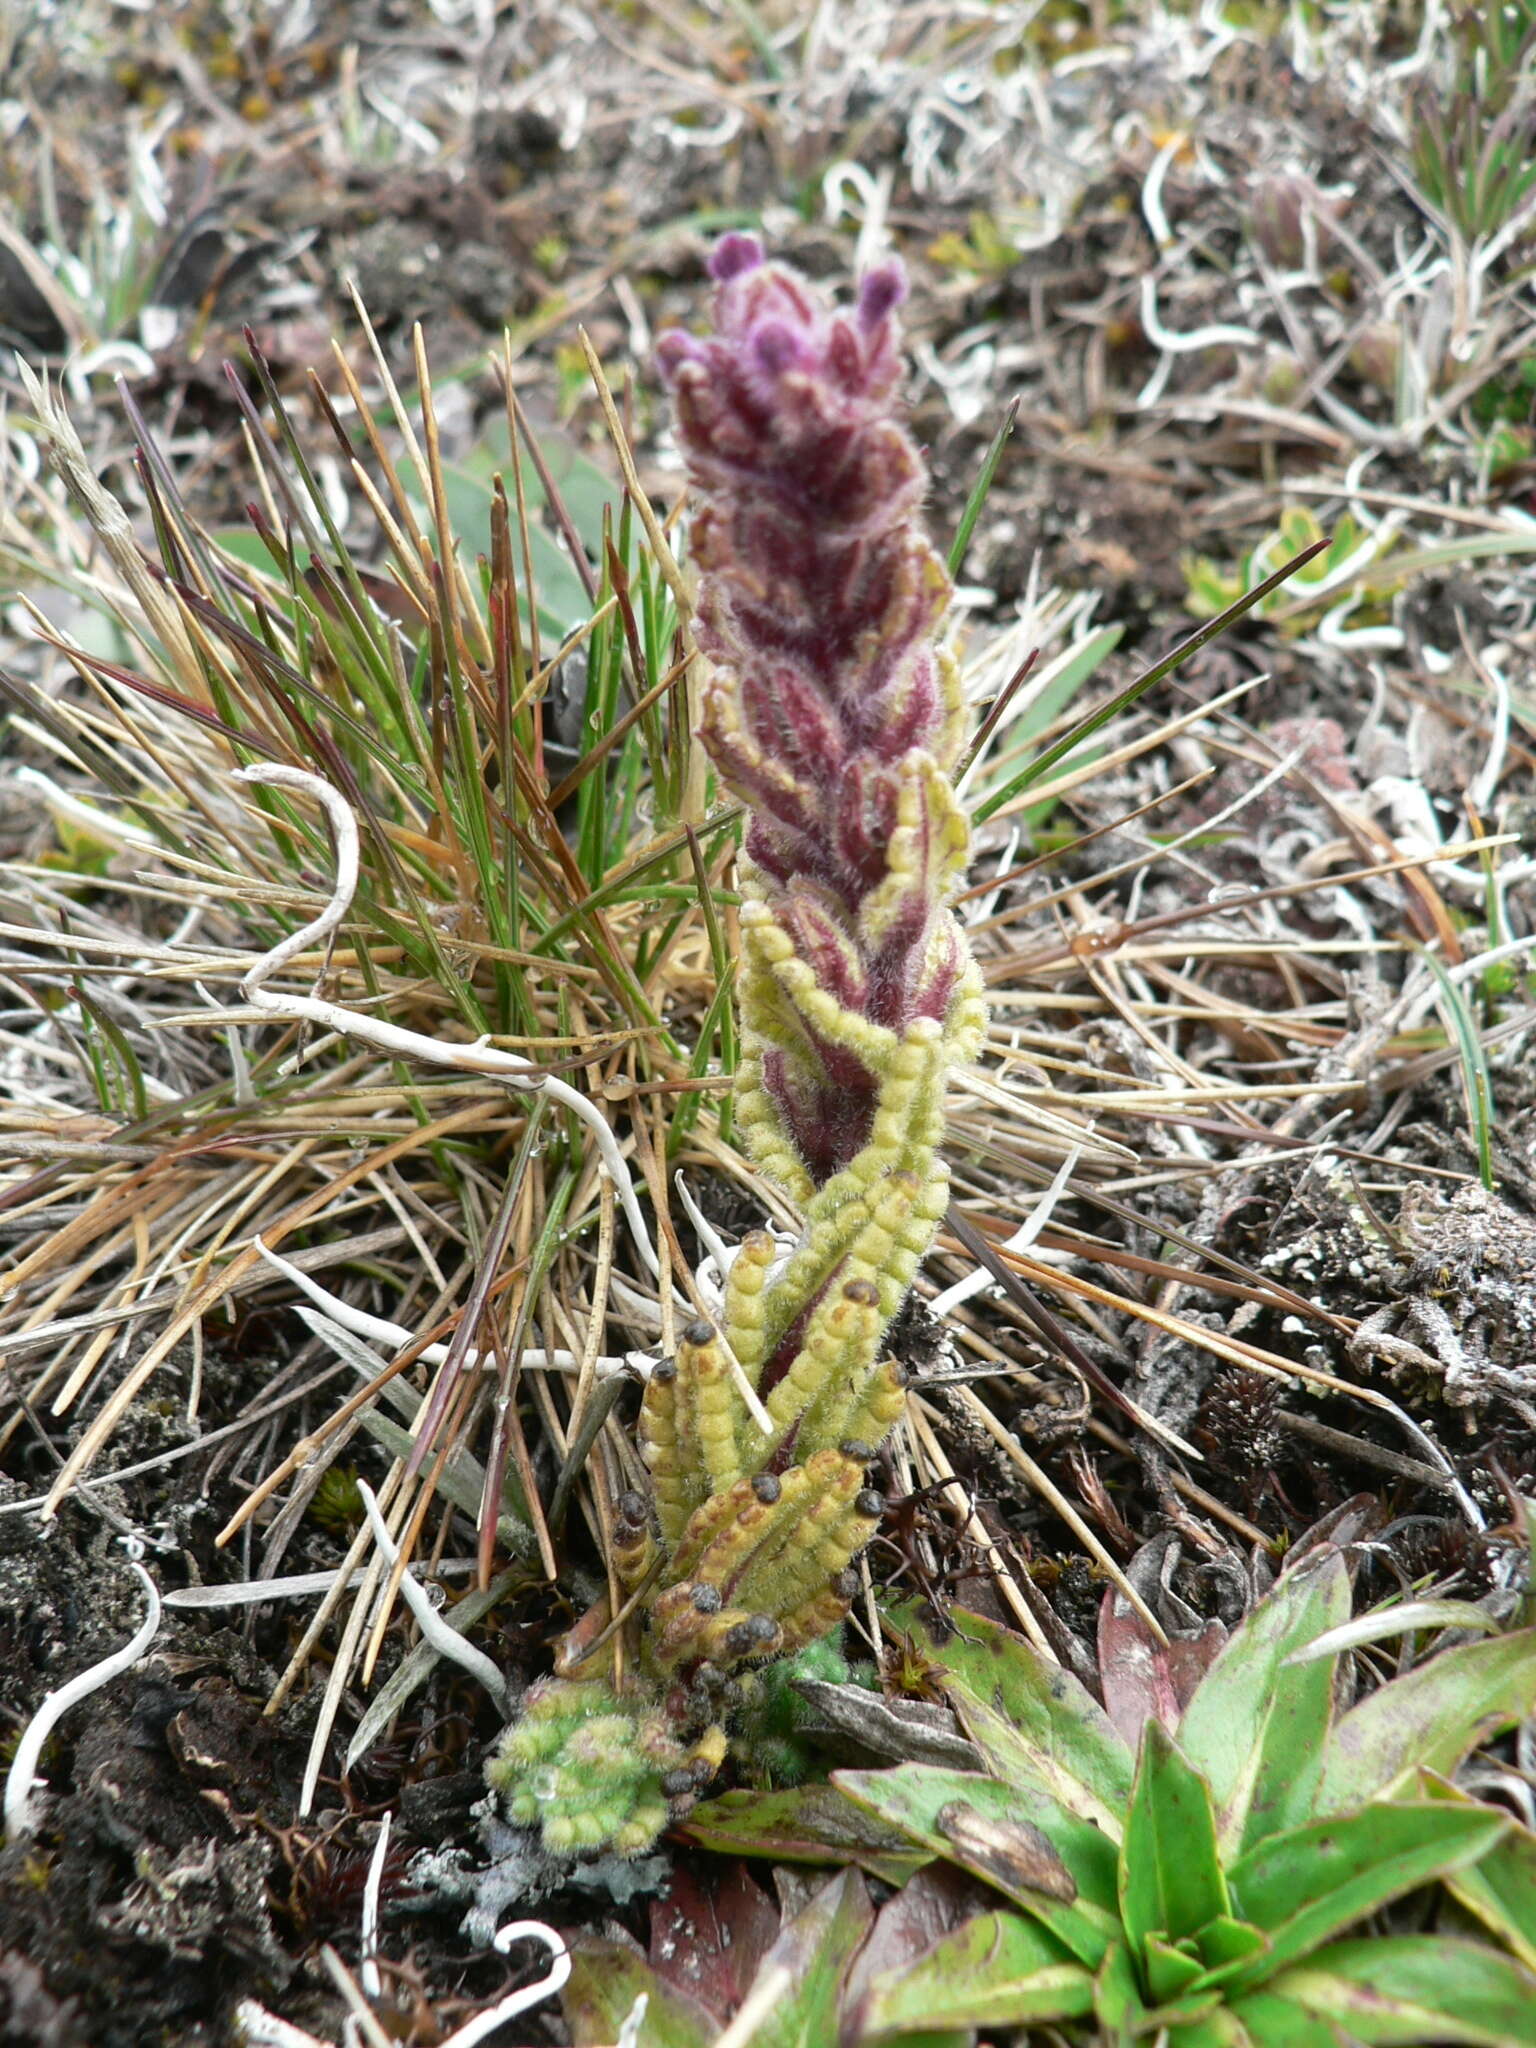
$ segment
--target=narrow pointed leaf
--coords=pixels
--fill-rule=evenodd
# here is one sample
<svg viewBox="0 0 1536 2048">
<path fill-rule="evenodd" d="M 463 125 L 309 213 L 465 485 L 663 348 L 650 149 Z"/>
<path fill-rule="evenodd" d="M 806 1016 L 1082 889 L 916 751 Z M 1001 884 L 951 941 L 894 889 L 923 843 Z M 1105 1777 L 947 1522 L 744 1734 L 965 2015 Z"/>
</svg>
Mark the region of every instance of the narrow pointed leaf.
<svg viewBox="0 0 1536 2048">
<path fill-rule="evenodd" d="M 1253 1982 L 1291 1964 L 1409 1890 L 1478 1860 L 1511 1826 L 1509 1817 L 1488 1807 L 1421 1801 L 1377 1805 L 1270 1839 L 1233 1864 L 1228 1874 L 1236 1910 L 1270 1935 L 1270 1954 L 1253 1965 Z"/>
<path fill-rule="evenodd" d="M 1150 2043 L 1173 2041 L 1175 2029 L 1194 2025 L 1219 2013 L 1218 1993 L 1195 1992 L 1166 2005 L 1151 2006 L 1144 2000 L 1135 1966 L 1124 1944 L 1117 1942 L 1109 1949 L 1094 1981 L 1094 2012 L 1107 2038 L 1119 2045 L 1144 2038 Z"/>
<path fill-rule="evenodd" d="M 943 1637 L 933 1626 L 918 1602 L 889 1609 L 891 1621 L 912 1636 L 923 1653 L 943 1670 L 945 1689 L 964 1727 L 996 1773 L 1013 1783 L 1028 1782 L 1117 1837 L 1134 1778 L 1134 1757 L 1096 1701 L 1068 1671 L 1046 1663 L 1031 1646 L 996 1623 L 955 1610 L 953 1633 Z"/>
<path fill-rule="evenodd" d="M 1493 1615 L 1470 1601 L 1444 1600 L 1401 1601 L 1393 1605 L 1374 1609 L 1330 1630 L 1287 1660 L 1293 1666 L 1336 1656 L 1352 1649 L 1420 1630 L 1448 1628 L 1471 1629 L 1484 1633 L 1496 1633 L 1501 1625 Z"/>
<path fill-rule="evenodd" d="M 1341 1555 L 1332 1550 L 1285 1575 L 1229 1640 L 1194 1693 L 1179 1726 L 1179 1747 L 1212 1788 L 1220 1852 L 1228 1858 L 1249 1842 L 1306 1819 L 1332 1709 L 1332 1666 L 1287 1667 L 1287 1658 L 1349 1615 L 1350 1581 Z"/>
<path fill-rule="evenodd" d="M 1115 1941 L 1107 1950 L 1097 1972 L 1094 1988 L 1094 2012 L 1101 2026 L 1117 2039 L 1130 2033 L 1146 2016 L 1146 2008 L 1132 1958 L 1123 1941 Z"/>
<path fill-rule="evenodd" d="M 1083 2015 L 1092 2007 L 1093 1981 L 1090 1972 L 1034 1921 L 1015 1913 L 999 1911 L 978 1916 L 937 1943 L 907 1969 L 875 1980 L 862 2015 L 862 2036 L 947 2026 L 1002 2027 Z"/>
<path fill-rule="evenodd" d="M 839 1771 L 833 1781 L 849 1798 L 923 1846 L 928 1854 L 946 1857 L 1004 1893 L 1048 1928 L 1076 1958 L 1096 1968 L 1116 1928 L 1114 1847 L 1100 1831 L 1036 1792 L 975 1775 L 909 1764 L 882 1772 Z M 1033 1872 L 1022 1857 L 1002 1855 L 985 1841 L 988 1822 L 1007 1844 L 1010 1829 L 1025 1846 L 1038 1833 L 1066 1872 L 1079 1895 L 1070 1901 L 1039 1886 L 1056 1875 L 1043 1858 Z"/>
<path fill-rule="evenodd" d="M 1512 1825 L 1508 1834 L 1475 1864 L 1466 1866 L 1446 1877 L 1447 1886 L 1460 1903 L 1505 1943 L 1524 1966 L 1536 1972 L 1536 1835 L 1526 1828 Z"/>
<path fill-rule="evenodd" d="M 823 1886 L 783 1931 L 760 1965 L 759 1977 L 778 1968 L 789 1971 L 791 1990 L 771 2007 L 751 2037 L 755 2048 L 825 2048 L 837 2038 L 839 2004 L 844 1979 L 857 1948 L 868 1933 L 874 1916 L 863 1879 L 855 1870 L 845 1870 Z"/>
<path fill-rule="evenodd" d="M 1175 1941 L 1194 1934 L 1228 1910 L 1228 1895 L 1217 1852 L 1214 1816 L 1207 1785 L 1185 1760 L 1159 1721 L 1146 1723 L 1140 1764 L 1120 1854 L 1119 1891 L 1123 1923 L 1134 1947 L 1156 1935 Z"/>
<path fill-rule="evenodd" d="M 1283 1972 L 1269 1989 L 1334 2022 L 1349 2036 L 1371 2044 L 1399 2044 L 1399 2048 L 1424 2048 L 1425 2043 L 1469 2044 L 1469 2048 L 1528 2048 L 1536 2031 L 1536 1977 L 1489 1947 L 1449 1937 L 1378 1937 L 1335 1944 L 1318 1952 L 1306 1966 Z"/>
<path fill-rule="evenodd" d="M 1199 1942 L 1200 1951 L 1209 1971 L 1213 1973 L 1226 1971 L 1234 1965 L 1247 1962 L 1268 1951 L 1269 1944 L 1262 1931 L 1245 1921 L 1223 1914 L 1200 1931 Z"/>
<path fill-rule="evenodd" d="M 1340 1719 L 1325 1743 L 1313 1810 L 1320 1817 L 1353 1809 L 1385 1795 L 1422 1767 L 1448 1776 L 1474 1747 L 1526 1717 L 1536 1708 L 1536 1630 L 1521 1630 L 1489 1641 L 1459 1646 L 1434 1656 L 1420 1667 L 1378 1689 Z"/>
<path fill-rule="evenodd" d="M 989 817 L 1021 789 L 1030 785 L 1122 710 L 1127 708 L 1165 677 L 1263 600 L 1269 593 L 1326 548 L 1328 542 L 1323 538 L 1289 561 L 1264 582 L 1237 599 L 1100 708 L 1078 721 L 1064 736 L 1034 760 L 1027 769 L 976 807 L 974 815 L 978 824 Z"/>
</svg>

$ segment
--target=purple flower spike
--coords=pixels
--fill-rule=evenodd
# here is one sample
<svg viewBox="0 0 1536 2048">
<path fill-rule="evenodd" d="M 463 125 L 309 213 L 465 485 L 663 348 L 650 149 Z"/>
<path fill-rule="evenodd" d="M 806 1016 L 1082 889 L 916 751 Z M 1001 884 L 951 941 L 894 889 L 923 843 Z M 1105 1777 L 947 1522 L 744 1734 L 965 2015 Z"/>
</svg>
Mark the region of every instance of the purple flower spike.
<svg viewBox="0 0 1536 2048">
<path fill-rule="evenodd" d="M 765 263 L 751 238 L 730 235 L 714 251 L 714 333 L 682 352 L 664 336 L 657 357 L 674 395 L 678 436 L 698 499 L 691 538 L 701 580 L 695 632 L 710 665 L 700 735 L 724 782 L 749 808 L 744 879 L 740 1128 L 762 1164 L 803 1198 L 846 1177 L 914 1173 L 933 1186 L 945 1071 L 976 1039 L 983 1013 L 971 956 L 947 904 L 968 853 L 968 831 L 948 779 L 964 735 L 955 665 L 935 639 L 952 587 L 917 515 L 926 476 L 898 412 L 900 263 L 885 263 L 865 277 L 852 313 L 836 310 L 794 270 Z"/>
</svg>

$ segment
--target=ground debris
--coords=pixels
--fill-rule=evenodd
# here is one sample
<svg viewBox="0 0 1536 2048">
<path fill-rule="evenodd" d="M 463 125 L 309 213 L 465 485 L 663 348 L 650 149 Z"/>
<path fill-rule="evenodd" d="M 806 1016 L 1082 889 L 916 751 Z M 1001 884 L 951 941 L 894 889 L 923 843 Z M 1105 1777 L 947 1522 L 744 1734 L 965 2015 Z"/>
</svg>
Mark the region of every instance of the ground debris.
<svg viewBox="0 0 1536 2048">
<path fill-rule="evenodd" d="M 1405 1191 L 1397 1222 L 1403 1255 L 1382 1271 L 1395 1297 L 1363 1321 L 1351 1341 L 1351 1356 L 1360 1362 L 1381 1358 L 1395 1376 L 1423 1372 L 1442 1378 L 1445 1401 L 1460 1408 L 1480 1408 L 1496 1396 L 1509 1401 L 1529 1426 L 1536 1423 L 1536 1222 L 1479 1185 L 1464 1186 L 1446 1201 L 1431 1187 L 1415 1183 Z"/>
</svg>

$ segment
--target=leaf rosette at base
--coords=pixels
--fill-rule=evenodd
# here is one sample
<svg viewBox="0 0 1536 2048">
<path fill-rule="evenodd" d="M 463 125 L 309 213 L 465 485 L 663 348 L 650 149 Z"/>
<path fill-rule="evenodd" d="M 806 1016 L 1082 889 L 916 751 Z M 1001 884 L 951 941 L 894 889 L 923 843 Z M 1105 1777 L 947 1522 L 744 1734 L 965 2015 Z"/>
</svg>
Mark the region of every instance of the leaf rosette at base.
<svg viewBox="0 0 1536 2048">
<path fill-rule="evenodd" d="M 861 2016 L 873 2040 L 959 2023 L 1062 2023 L 1093 2015 L 1102 2041 L 1157 2041 L 1169 2048 L 1338 2048 L 1347 2041 L 1524 2048 L 1536 2031 L 1536 1840 L 1508 1811 L 1457 1793 L 1448 1778 L 1475 1745 L 1536 1711 L 1536 1629 L 1444 1650 L 1339 1714 L 1333 1695 L 1351 1591 L 1344 1558 L 1332 1549 L 1289 1571 L 1223 1647 L 1180 1707 L 1169 1690 L 1161 1703 L 1173 1727 L 1148 1706 L 1136 1749 L 1077 1680 L 989 1621 L 957 1613 L 952 1637 L 934 1635 L 914 1608 L 902 1613 L 988 1769 L 980 1774 L 912 1764 L 885 1771 L 837 1773 L 833 1782 L 869 1816 L 1002 1893 L 1013 1905 L 947 1933 L 911 1969 L 872 1984 Z M 1398 1899 L 1439 1882 L 1514 1952 L 1442 1934 L 1344 1939 Z M 1144 1663 L 1159 1656 L 1148 1635 Z"/>
</svg>

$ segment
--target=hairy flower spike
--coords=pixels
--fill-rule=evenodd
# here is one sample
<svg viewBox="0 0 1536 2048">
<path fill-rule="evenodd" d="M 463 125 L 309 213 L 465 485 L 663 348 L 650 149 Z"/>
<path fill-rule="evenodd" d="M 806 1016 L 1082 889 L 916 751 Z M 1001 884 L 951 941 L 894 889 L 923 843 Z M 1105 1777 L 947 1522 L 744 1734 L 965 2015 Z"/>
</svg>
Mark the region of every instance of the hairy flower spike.
<svg viewBox="0 0 1536 2048">
<path fill-rule="evenodd" d="M 766 263 L 755 239 L 729 234 L 714 250 L 714 334 L 665 334 L 657 347 L 697 500 L 690 534 L 700 577 L 696 637 L 709 663 L 699 734 L 723 781 L 749 812 L 742 866 L 739 1125 L 760 1166 L 804 1206 L 805 1234 L 786 1260 L 763 1231 L 744 1239 L 727 1281 L 720 1325 L 690 1323 L 646 1387 L 638 1435 L 652 1497 L 621 1499 L 612 1548 L 619 1580 L 645 1592 L 629 1625 L 631 1689 L 622 1699 L 595 1682 L 585 1646 L 609 1634 L 606 1605 L 574 1629 L 551 1682 L 505 1739 L 491 1775 L 514 1819 L 541 1818 L 546 1848 L 632 1847 L 691 1801 L 725 1755 L 725 1726 L 754 1690 L 753 1669 L 817 1643 L 842 1621 L 859 1580 L 849 1566 L 876 1529 L 885 1504 L 864 1470 L 902 1413 L 904 1375 L 883 1344 L 947 1205 L 943 1099 L 951 1066 L 974 1052 L 986 1023 L 980 980 L 950 905 L 970 844 L 951 778 L 965 735 L 958 670 L 936 637 L 952 587 L 917 515 L 926 478 L 895 405 L 902 364 L 896 315 L 906 284 L 895 262 L 868 274 L 851 312 L 834 310 L 795 272 Z"/>
<path fill-rule="evenodd" d="M 801 278 L 763 260 L 750 237 L 729 236 L 715 252 L 715 336 L 664 336 L 658 352 L 676 399 L 679 438 L 703 501 L 692 528 L 701 574 L 697 637 L 713 668 L 704 696 L 703 740 L 726 782 L 748 807 L 741 1103 L 745 1136 L 762 1163 L 807 1199 L 869 1146 L 892 1053 L 918 1018 L 940 1025 L 947 1059 L 972 1049 L 982 1021 L 978 982 L 946 899 L 964 865 L 969 835 L 948 779 L 962 745 L 963 711 L 955 666 L 933 637 L 950 598 L 950 582 L 916 515 L 924 479 L 918 453 L 892 410 L 901 364 L 894 313 L 905 290 L 899 266 L 885 265 L 865 279 L 854 314 L 831 312 Z M 880 1130 L 880 1152 L 901 1167 L 902 1132 Z"/>
</svg>

